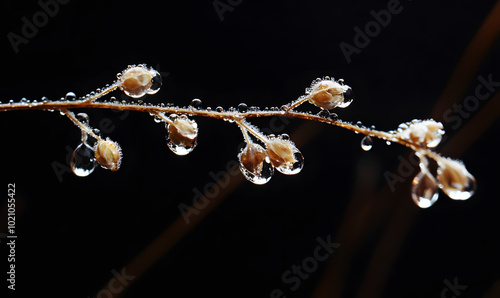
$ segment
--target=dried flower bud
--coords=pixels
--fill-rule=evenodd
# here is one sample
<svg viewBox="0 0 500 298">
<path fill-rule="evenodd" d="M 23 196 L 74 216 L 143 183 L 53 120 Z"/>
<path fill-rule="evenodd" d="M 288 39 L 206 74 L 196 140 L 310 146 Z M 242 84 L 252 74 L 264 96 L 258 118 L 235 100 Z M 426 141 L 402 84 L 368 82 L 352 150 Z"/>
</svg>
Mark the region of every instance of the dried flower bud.
<svg viewBox="0 0 500 298">
<path fill-rule="evenodd" d="M 266 150 L 261 146 L 257 144 L 250 143 L 242 150 L 238 156 L 241 171 L 244 175 L 246 179 L 256 184 L 264 184 L 270 180 L 274 172 L 274 168 L 271 164 Z"/>
<path fill-rule="evenodd" d="M 120 77 L 120 89 L 125 92 L 129 96 L 135 98 L 139 98 L 147 94 L 153 94 L 157 92 L 160 88 L 161 84 L 161 76 L 156 70 L 152 69 L 148 69 L 142 65 L 137 66 L 132 66 L 125 70 L 123 72 Z"/>
<path fill-rule="evenodd" d="M 440 142 L 444 133 L 442 123 L 436 121 L 432 120 L 419 121 L 415 121 L 412 123 L 401 132 L 402 137 L 415 143 L 423 145 L 429 148 L 433 148 L 437 146 Z"/>
<path fill-rule="evenodd" d="M 333 80 L 323 80 L 312 84 L 311 89 L 308 99 L 311 103 L 323 109 L 328 110 L 338 107 L 343 108 L 347 107 L 352 101 L 344 102 L 345 96 L 344 98 L 345 93 L 350 93 L 350 87 L 346 85 L 341 84 Z"/>
<path fill-rule="evenodd" d="M 451 198 L 455 200 L 466 200 L 474 194 L 476 186 L 476 180 L 467 170 L 464 164 L 460 161 L 454 160 L 447 158 L 441 158 L 438 162 L 437 178 L 440 188 Z"/>
<path fill-rule="evenodd" d="M 108 138 L 107 140 L 99 140 L 95 146 L 95 156 L 98 163 L 104 168 L 109 170 L 114 171 L 118 170 L 121 164 L 122 155 L 121 150 L 119 144 L 113 141 Z"/>
<path fill-rule="evenodd" d="M 198 128 L 197 123 L 193 120 L 191 120 L 184 116 L 180 116 L 175 119 L 172 124 L 168 124 L 168 137 L 169 141 L 168 145 L 171 150 L 178 155 L 185 155 L 192 151 L 196 145 L 197 138 L 198 134 Z"/>
<path fill-rule="evenodd" d="M 303 166 L 303 158 L 301 153 L 291 141 L 280 138 L 272 137 L 274 138 L 270 138 L 267 144 L 267 152 L 273 166 L 275 166 L 278 171 L 284 174 L 291 175 L 300 172 Z"/>
</svg>

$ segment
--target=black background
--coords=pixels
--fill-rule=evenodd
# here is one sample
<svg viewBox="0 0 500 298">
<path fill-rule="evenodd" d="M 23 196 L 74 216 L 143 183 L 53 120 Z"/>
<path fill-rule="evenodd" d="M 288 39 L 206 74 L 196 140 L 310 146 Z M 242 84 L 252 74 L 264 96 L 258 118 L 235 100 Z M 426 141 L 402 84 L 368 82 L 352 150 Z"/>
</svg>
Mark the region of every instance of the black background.
<svg viewBox="0 0 500 298">
<path fill-rule="evenodd" d="M 48 98 L 56 100 L 70 90 L 81 96 L 112 81 L 129 64 L 145 63 L 161 71 L 164 85 L 158 94 L 143 98 L 144 102 L 186 105 L 194 98 L 201 98 L 204 106 L 229 108 L 241 102 L 262 107 L 278 107 L 299 97 L 315 78 L 327 75 L 343 79 L 354 89 L 355 101 L 348 109 L 336 111 L 343 120 L 373 125 L 382 130 L 394 129 L 402 122 L 433 117 L 444 120 L 431 112 L 472 39 L 496 1 L 401 1 L 402 9 L 348 64 L 339 46 L 341 42 L 353 44 L 355 26 L 362 28 L 373 19 L 369 11 L 386 9 L 389 1 L 232 1 L 233 9 L 223 12 L 222 19 L 211 1 L 73 1 L 59 6 L 59 10 L 16 54 L 6 35 L 10 32 L 22 35 L 23 17 L 30 19 L 42 8 L 36 1 L 1 1 L 2 39 L 1 101 Z M 398 173 L 399 157 L 408 158 L 407 148 L 376 141 L 372 150 L 364 153 L 359 146 L 361 136 L 336 127 L 290 119 L 279 133 L 310 129 L 295 140 L 306 159 L 303 171 L 294 177 L 277 174 L 265 186 L 258 186 L 244 181 L 196 226 L 149 269 L 121 293 L 125 297 L 269 297 L 272 289 L 282 289 L 286 297 L 312 297 L 315 289 L 331 286 L 342 297 L 441 297 L 446 280 L 468 286 L 459 297 L 486 297 L 500 277 L 498 195 L 496 190 L 498 175 L 499 122 L 494 121 L 462 155 L 450 155 L 463 160 L 478 182 L 477 194 L 467 201 L 453 201 L 442 194 L 435 205 L 425 210 L 414 205 L 410 195 L 411 179 L 416 171 L 390 191 L 384 173 Z M 101 119 L 110 119 L 114 127 L 105 135 L 121 144 L 124 156 L 122 167 L 116 174 L 100 168 L 84 179 L 67 172 L 58 175 L 52 166 L 67 164 L 68 152 L 78 145 L 80 132 L 69 120 L 55 112 L 28 111 L 0 113 L 2 213 L 1 233 L 6 233 L 7 183 L 16 183 L 16 298 L 30 290 L 53 297 L 87 297 L 95 295 L 136 256 L 181 215 L 178 204 L 192 205 L 196 189 L 201 190 L 215 181 L 210 173 L 218 174 L 236 158 L 242 137 L 235 124 L 216 120 L 196 118 L 200 128 L 197 148 L 186 157 L 175 156 L 166 146 L 164 127 L 142 112 L 88 111 L 92 127 L 99 127 Z M 318 237 L 340 243 L 327 262 L 319 262 L 319 267 L 292 292 L 281 274 L 314 254 Z M 461 102 L 466 95 L 474 94 L 478 76 L 500 78 L 497 40 L 471 75 L 467 92 L 454 100 Z M 459 128 L 443 123 L 451 138 L 474 116 L 473 112 L 469 119 L 461 118 Z M 264 129 L 271 119 L 252 119 L 253 123 Z M 314 297 L 335 297 L 319 290 Z M 7 251 L 2 240 L 2 259 L 6 261 Z M 317 107 L 304 107 L 316 114 Z"/>
</svg>

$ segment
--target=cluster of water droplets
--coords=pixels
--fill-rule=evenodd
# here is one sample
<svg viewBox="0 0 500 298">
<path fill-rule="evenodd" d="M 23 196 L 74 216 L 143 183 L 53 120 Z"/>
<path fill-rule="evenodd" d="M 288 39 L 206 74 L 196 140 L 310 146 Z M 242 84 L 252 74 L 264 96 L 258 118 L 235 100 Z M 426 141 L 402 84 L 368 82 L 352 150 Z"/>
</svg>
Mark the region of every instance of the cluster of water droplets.
<svg viewBox="0 0 500 298">
<path fill-rule="evenodd" d="M 89 144 L 89 138 L 86 132 L 82 130 L 81 142 L 76 148 L 73 152 L 70 161 L 71 170 L 72 170 L 74 174 L 80 177 L 85 177 L 91 174 L 94 170 L 97 164 L 95 156 L 94 146 Z M 89 120 L 89 116 L 85 113 L 80 113 L 76 115 L 78 120 L 88 126 Z"/>
<path fill-rule="evenodd" d="M 456 200 L 467 200 L 474 194 L 476 187 L 476 181 L 473 175 L 468 172 L 464 164 L 460 161 L 450 159 L 441 157 L 437 160 L 437 177 L 433 175 L 429 165 L 429 161 L 423 153 L 419 152 L 416 153 L 420 160 L 420 172 L 414 178 L 412 182 L 411 194 L 412 198 L 416 205 L 422 208 L 427 208 L 433 205 L 437 200 L 439 196 L 439 188 L 450 198 Z"/>
</svg>

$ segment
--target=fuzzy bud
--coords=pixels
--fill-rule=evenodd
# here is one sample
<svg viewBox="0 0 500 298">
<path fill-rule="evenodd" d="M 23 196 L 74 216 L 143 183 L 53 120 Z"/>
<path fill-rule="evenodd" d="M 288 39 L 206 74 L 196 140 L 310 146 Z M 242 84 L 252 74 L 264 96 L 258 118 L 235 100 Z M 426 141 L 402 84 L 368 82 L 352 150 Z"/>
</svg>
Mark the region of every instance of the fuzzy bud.
<svg viewBox="0 0 500 298">
<path fill-rule="evenodd" d="M 454 160 L 447 158 L 443 158 L 438 161 L 437 179 L 440 187 L 450 198 L 457 200 L 466 200 L 474 194 L 476 186 L 475 178 L 468 172 L 464 164 L 460 161 Z"/>
<path fill-rule="evenodd" d="M 344 95 L 350 88 L 349 86 L 341 84 L 333 80 L 322 80 L 312 85 L 310 93 L 308 99 L 311 103 L 323 109 L 328 110 L 338 107 L 344 108 L 348 106 L 351 102 L 344 102 Z"/>
<path fill-rule="evenodd" d="M 153 85 L 153 81 L 152 81 L 154 73 L 143 66 L 134 66 L 124 70 L 120 78 L 120 89 L 125 92 L 129 96 L 135 98 L 139 98 L 145 95 Z"/>
<path fill-rule="evenodd" d="M 119 144 L 113 141 L 108 138 L 107 140 L 99 140 L 95 146 L 95 156 L 98 163 L 104 168 L 109 170 L 114 171 L 118 170 L 121 164 L 122 155 L 121 150 Z"/>
<path fill-rule="evenodd" d="M 429 148 L 433 148 L 437 146 L 440 142 L 444 133 L 442 123 L 436 121 L 432 120 L 419 121 L 415 121 L 406 128 L 401 132 L 402 137 L 413 142 L 417 144 L 421 144 Z"/>
<path fill-rule="evenodd" d="M 186 116 L 180 116 L 167 125 L 168 132 L 168 145 L 171 150 L 178 155 L 185 155 L 191 152 L 195 148 L 197 141 L 198 132 L 198 128 L 197 123 L 193 120 L 188 119 Z"/>
<path fill-rule="evenodd" d="M 268 154 L 272 164 L 276 167 L 279 167 L 284 165 L 291 164 L 297 162 L 294 155 L 296 151 L 296 147 L 289 141 L 278 138 L 271 138 L 267 144 Z"/>
</svg>

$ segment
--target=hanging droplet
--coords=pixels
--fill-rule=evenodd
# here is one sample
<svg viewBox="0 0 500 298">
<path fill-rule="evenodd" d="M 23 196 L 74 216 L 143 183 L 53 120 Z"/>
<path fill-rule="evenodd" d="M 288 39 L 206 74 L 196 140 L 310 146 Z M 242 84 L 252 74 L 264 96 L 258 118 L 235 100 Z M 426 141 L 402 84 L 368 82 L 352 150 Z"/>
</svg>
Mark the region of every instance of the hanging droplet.
<svg viewBox="0 0 500 298">
<path fill-rule="evenodd" d="M 412 198 L 416 205 L 422 208 L 427 208 L 434 204 L 437 200 L 439 195 L 437 183 L 434 177 L 433 177 L 428 173 L 423 172 L 419 172 L 415 177 L 412 182 L 411 194 Z"/>
<path fill-rule="evenodd" d="M 193 108 L 197 108 L 201 107 L 202 103 L 202 101 L 200 99 L 196 98 L 191 101 L 191 106 L 195 107 Z"/>
<path fill-rule="evenodd" d="M 85 143 L 81 143 L 74 151 L 71 157 L 70 162 L 71 168 L 74 174 L 80 177 L 85 177 L 91 174 L 94 170 L 96 166 L 96 160 L 94 150 L 90 146 Z"/>
<path fill-rule="evenodd" d="M 153 94 L 157 93 L 162 85 L 162 78 L 159 72 L 153 69 L 150 70 L 150 71 L 152 75 L 151 81 L 152 83 L 150 88 L 148 89 L 147 94 Z"/>
<path fill-rule="evenodd" d="M 391 145 L 392 144 L 390 140 L 389 142 L 387 139 L 386 144 L 387 145 Z"/>
<path fill-rule="evenodd" d="M 257 144 L 252 143 L 248 145 L 239 153 L 238 158 L 241 171 L 247 180 L 255 184 L 261 185 L 267 183 L 271 178 L 274 173 L 274 168 L 270 161 L 270 160 L 265 149 L 261 146 Z"/>
<path fill-rule="evenodd" d="M 89 118 L 88 114 L 84 113 L 78 113 L 76 116 L 77 119 L 81 122 L 88 125 L 89 123 Z"/>
<path fill-rule="evenodd" d="M 373 141 L 370 136 L 365 136 L 361 141 L 361 147 L 364 151 L 368 151 L 372 149 L 373 145 Z"/>
<path fill-rule="evenodd" d="M 238 106 L 238 111 L 241 113 L 246 113 L 248 111 L 248 107 L 247 104 L 243 103 L 240 103 Z"/>
<path fill-rule="evenodd" d="M 439 166 L 437 171 L 438 175 L 437 175 L 439 186 L 451 199 L 458 200 L 467 200 L 475 193 L 476 185 L 476 180 L 473 175 L 468 172 L 464 164 L 460 161 L 449 159 L 444 159 L 438 161 Z"/>
<path fill-rule="evenodd" d="M 300 151 L 297 151 L 293 153 L 293 154 L 295 161 L 296 162 L 290 163 L 285 163 L 278 167 L 276 169 L 283 174 L 290 175 L 294 175 L 298 173 L 302 170 L 304 164 L 304 160 L 303 156 Z"/>
</svg>

